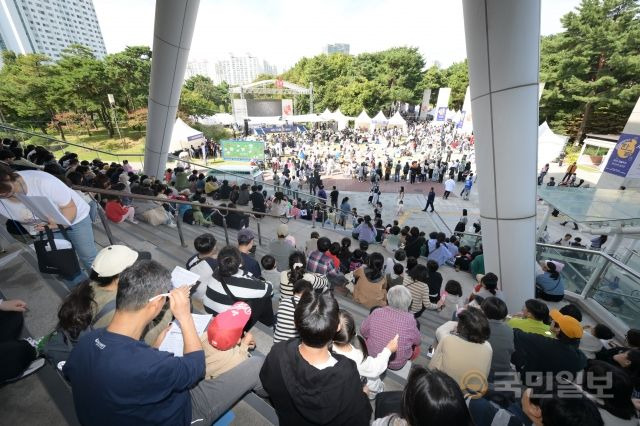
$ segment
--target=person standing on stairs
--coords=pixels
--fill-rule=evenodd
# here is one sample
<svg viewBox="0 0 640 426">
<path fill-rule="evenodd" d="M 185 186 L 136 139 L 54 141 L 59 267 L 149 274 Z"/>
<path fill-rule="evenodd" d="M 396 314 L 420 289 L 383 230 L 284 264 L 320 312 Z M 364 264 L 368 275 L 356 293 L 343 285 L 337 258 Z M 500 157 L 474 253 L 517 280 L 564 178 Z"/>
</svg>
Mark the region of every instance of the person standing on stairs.
<svg viewBox="0 0 640 426">
<path fill-rule="evenodd" d="M 427 211 L 428 208 L 431 207 L 431 212 L 434 212 L 434 203 L 436 194 L 434 190 L 434 187 L 431 187 L 430 191 L 428 194 L 427 199 L 427 203 L 425 207 L 422 211 Z"/>
</svg>

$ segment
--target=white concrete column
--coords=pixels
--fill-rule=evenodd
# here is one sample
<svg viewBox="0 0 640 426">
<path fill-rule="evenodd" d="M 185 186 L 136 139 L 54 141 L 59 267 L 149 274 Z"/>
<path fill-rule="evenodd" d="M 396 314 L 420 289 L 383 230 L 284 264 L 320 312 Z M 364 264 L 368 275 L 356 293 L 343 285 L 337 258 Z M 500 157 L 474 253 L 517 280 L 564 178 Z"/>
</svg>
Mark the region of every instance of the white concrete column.
<svg viewBox="0 0 640 426">
<path fill-rule="evenodd" d="M 161 177 L 165 168 L 180 97 L 181 90 L 199 6 L 199 0 L 156 0 L 153 47 L 152 52 L 152 63 L 148 109 L 147 135 L 146 135 L 144 171 L 146 175 Z"/>
<path fill-rule="evenodd" d="M 467 55 L 469 62 L 470 86 L 476 148 L 476 163 L 480 178 L 478 182 L 485 266 L 485 271 L 497 273 L 510 311 L 521 309 L 526 299 L 533 297 L 536 223 L 536 177 L 538 118 L 540 10 L 540 0 L 463 0 Z"/>
</svg>

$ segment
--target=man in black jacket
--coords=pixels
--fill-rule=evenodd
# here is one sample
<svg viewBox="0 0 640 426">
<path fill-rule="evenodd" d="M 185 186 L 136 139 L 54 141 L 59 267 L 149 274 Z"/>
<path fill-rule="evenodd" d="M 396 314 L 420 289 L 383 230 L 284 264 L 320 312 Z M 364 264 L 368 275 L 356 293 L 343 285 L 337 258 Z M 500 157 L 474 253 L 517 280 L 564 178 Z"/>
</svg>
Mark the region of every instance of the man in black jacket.
<svg viewBox="0 0 640 426">
<path fill-rule="evenodd" d="M 371 414 L 371 406 L 363 390 L 363 386 L 355 363 L 344 356 L 330 352 L 328 348 L 339 326 L 338 304 L 330 293 L 318 294 L 311 292 L 304 292 L 296 307 L 294 317 L 295 327 L 301 337 L 275 344 L 268 355 L 260 373 L 260 379 L 264 388 L 268 392 L 282 426 L 325 425 L 333 425 L 368 426 Z"/>
</svg>

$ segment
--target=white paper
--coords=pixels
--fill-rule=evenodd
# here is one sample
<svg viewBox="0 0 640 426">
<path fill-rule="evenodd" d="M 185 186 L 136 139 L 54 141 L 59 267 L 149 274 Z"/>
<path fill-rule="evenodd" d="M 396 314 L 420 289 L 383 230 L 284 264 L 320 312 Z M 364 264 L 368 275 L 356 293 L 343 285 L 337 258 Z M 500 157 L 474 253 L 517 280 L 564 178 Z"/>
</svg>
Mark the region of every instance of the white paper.
<svg viewBox="0 0 640 426">
<path fill-rule="evenodd" d="M 16 197 L 36 216 L 44 222 L 49 222 L 50 219 L 57 224 L 69 227 L 71 226 L 71 224 L 55 204 L 52 203 L 50 199 L 42 196 L 25 196 L 20 194 L 16 194 Z"/>
<path fill-rule="evenodd" d="M 183 356 L 184 343 L 183 338 L 182 331 L 178 322 L 179 321 L 175 321 L 162 342 L 159 348 L 160 351 L 165 351 L 170 352 L 179 357 Z M 198 336 L 200 336 L 206 329 L 212 317 L 212 314 L 192 314 L 192 316 Z"/>
<path fill-rule="evenodd" d="M 177 265 L 172 271 L 171 276 L 172 286 L 175 288 L 194 285 L 198 280 L 200 278 L 199 274 L 196 274 Z"/>
</svg>

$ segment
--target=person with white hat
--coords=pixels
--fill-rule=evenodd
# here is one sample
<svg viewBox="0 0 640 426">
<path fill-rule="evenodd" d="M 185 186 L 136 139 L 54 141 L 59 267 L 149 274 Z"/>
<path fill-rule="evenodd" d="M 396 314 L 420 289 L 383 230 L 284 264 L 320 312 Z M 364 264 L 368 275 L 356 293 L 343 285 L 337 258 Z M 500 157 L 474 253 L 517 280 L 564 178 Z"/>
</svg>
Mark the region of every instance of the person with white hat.
<svg viewBox="0 0 640 426">
<path fill-rule="evenodd" d="M 93 321 L 93 328 L 100 328 L 108 326 L 114 315 L 116 308 L 116 299 L 120 274 L 126 269 L 131 266 L 141 257 L 139 253 L 123 245 L 112 245 L 102 249 L 98 254 L 92 265 L 92 269 L 90 275 L 90 285 L 93 291 L 93 299 L 95 306 Z M 159 323 L 145 334 L 145 341 L 149 342 L 153 342 L 157 336 L 170 321 L 170 312 L 167 310 Z"/>
<path fill-rule="evenodd" d="M 285 239 L 289 234 L 288 226 L 285 224 L 281 224 L 276 228 L 277 239 L 269 244 L 269 254 L 273 255 L 276 260 L 276 267 L 279 272 L 288 270 L 288 261 L 289 257 L 296 249 Z"/>
</svg>

